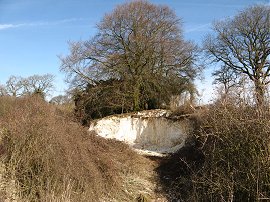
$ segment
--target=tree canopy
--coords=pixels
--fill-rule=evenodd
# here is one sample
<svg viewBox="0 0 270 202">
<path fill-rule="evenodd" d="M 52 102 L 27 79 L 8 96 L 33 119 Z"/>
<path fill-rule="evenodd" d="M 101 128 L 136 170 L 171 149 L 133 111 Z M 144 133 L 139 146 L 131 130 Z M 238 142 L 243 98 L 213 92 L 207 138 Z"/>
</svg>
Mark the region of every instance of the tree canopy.
<svg viewBox="0 0 270 202">
<path fill-rule="evenodd" d="M 138 110 L 144 108 L 148 102 L 167 103 L 171 95 L 179 94 L 188 89 L 199 71 L 195 64 L 195 57 L 197 53 L 197 48 L 193 43 L 184 40 L 182 33 L 182 25 L 180 20 L 170 8 L 166 6 L 155 5 L 145 1 L 133 1 L 118 6 L 110 13 L 105 15 L 101 21 L 97 26 L 98 32 L 94 37 L 86 41 L 74 42 L 70 43 L 70 54 L 64 57 L 60 57 L 62 63 L 61 70 L 67 74 L 68 81 L 71 85 L 85 89 L 96 89 L 100 87 L 108 93 L 107 96 L 111 96 L 110 105 L 119 105 L 127 107 L 131 110 Z M 116 89 L 111 91 L 107 89 Z M 89 95 L 96 93 L 89 93 Z"/>
<path fill-rule="evenodd" d="M 270 56 L 270 7 L 259 5 L 250 7 L 240 13 L 234 17 L 230 18 L 214 23 L 213 28 L 215 34 L 208 36 L 204 43 L 204 46 L 207 53 L 212 59 L 213 62 L 221 62 L 229 68 L 239 74 L 245 74 L 254 83 L 256 98 L 258 105 L 262 105 L 264 102 L 266 86 L 270 83 Z"/>
<path fill-rule="evenodd" d="M 54 86 L 53 87 L 54 76 L 50 74 L 47 74 L 43 75 L 34 75 L 27 77 L 24 78 L 19 76 L 13 76 L 15 75 L 10 76 L 8 80 L 5 85 L 1 86 L 0 89 L 2 95 L 8 95 L 18 97 L 18 96 L 29 95 L 38 94 L 42 96 L 43 98 L 47 94 L 52 90 Z"/>
</svg>

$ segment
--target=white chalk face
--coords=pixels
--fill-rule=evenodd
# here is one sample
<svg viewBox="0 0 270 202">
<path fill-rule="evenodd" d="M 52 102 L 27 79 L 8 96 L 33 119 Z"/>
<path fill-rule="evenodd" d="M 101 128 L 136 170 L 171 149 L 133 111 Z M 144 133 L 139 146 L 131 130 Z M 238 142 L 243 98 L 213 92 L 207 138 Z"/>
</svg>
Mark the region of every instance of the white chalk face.
<svg viewBox="0 0 270 202">
<path fill-rule="evenodd" d="M 169 153 L 174 152 L 179 149 L 183 146 L 189 130 L 189 124 L 187 120 L 177 120 L 173 121 L 165 117 L 170 113 L 164 110 L 150 110 L 132 114 L 110 116 L 96 121 L 96 122 L 91 124 L 89 131 L 94 131 L 100 136 L 107 138 L 114 138 L 118 140 L 123 141 L 137 149 L 161 153 Z"/>
</svg>

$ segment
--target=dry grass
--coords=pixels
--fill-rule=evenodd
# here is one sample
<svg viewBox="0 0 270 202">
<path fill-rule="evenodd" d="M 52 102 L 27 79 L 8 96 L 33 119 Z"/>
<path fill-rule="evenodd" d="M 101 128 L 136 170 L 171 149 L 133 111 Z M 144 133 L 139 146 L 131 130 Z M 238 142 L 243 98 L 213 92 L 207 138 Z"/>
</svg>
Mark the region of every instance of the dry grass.
<svg viewBox="0 0 270 202">
<path fill-rule="evenodd" d="M 36 97 L 15 99 L 9 98 L 0 98 L 0 109 L 1 141 L 1 162 L 5 167 L 4 178 L 8 181 L 13 181 L 14 189 L 16 189 L 16 197 L 23 201 L 116 201 L 131 201 L 141 193 L 145 192 L 149 193 L 153 192 L 154 187 L 150 190 L 145 190 L 145 185 L 151 181 L 151 176 L 150 172 L 153 167 L 153 163 L 149 160 L 140 156 L 134 152 L 126 145 L 117 141 L 100 138 L 93 134 L 89 134 L 86 129 L 76 123 L 72 122 L 65 114 L 49 104 Z M 7 193 L 5 197 L 9 197 Z"/>
<path fill-rule="evenodd" d="M 172 111 L 172 115 L 170 116 L 178 116 L 190 114 L 193 114 L 196 110 L 193 106 L 193 105 L 189 103 L 185 103 L 185 104 L 173 109 Z"/>
</svg>

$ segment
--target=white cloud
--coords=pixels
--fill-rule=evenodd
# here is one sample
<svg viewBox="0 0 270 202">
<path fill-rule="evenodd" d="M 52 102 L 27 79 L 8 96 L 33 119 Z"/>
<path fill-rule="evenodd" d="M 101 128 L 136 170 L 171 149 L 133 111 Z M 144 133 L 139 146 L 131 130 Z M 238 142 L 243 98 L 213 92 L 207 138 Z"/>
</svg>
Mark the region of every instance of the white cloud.
<svg viewBox="0 0 270 202">
<path fill-rule="evenodd" d="M 186 33 L 197 32 L 202 32 L 209 31 L 211 26 L 211 23 L 207 23 L 205 24 L 200 24 L 191 26 L 187 26 L 185 30 Z"/>
<path fill-rule="evenodd" d="M 46 21 L 36 22 L 28 23 L 12 24 L 0 24 L 0 30 L 12 29 L 13 28 L 24 27 L 39 26 L 54 25 L 58 25 L 67 23 L 80 21 L 84 19 L 82 18 L 70 18 L 72 19 L 67 19 L 52 21 Z"/>
<path fill-rule="evenodd" d="M 0 24 L 0 30 L 8 29 L 18 27 L 18 23 L 17 25 L 13 24 Z"/>
</svg>

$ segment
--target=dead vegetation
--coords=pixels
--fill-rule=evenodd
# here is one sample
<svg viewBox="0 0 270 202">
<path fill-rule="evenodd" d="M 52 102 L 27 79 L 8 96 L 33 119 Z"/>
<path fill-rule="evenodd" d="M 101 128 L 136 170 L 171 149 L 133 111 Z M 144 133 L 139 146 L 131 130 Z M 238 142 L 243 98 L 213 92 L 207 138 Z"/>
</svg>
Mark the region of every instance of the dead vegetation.
<svg viewBox="0 0 270 202">
<path fill-rule="evenodd" d="M 241 106 L 230 103 L 223 104 L 219 103 L 214 104 L 205 109 L 198 110 L 188 117 L 194 124 L 194 133 L 186 142 L 185 146 L 176 153 L 166 157 L 144 157 L 136 153 L 123 143 L 113 140 L 104 139 L 88 133 L 87 129 L 70 120 L 70 115 L 37 97 L 15 99 L 8 97 L 0 97 L 0 122 L 1 126 L 0 163 L 0 200 L 5 201 L 51 201 L 55 202 L 82 201 L 195 201 L 253 201 L 268 200 L 270 196 L 269 178 L 270 174 L 269 149 L 270 131 L 269 114 L 268 110 L 258 110 L 252 106 Z"/>
<path fill-rule="evenodd" d="M 36 97 L 15 99 L 2 97 L 0 101 L 1 149 L 1 164 L 4 168 L 1 176 L 3 180 L 2 182 L 6 181 L 14 191 L 12 197 L 6 185 L 1 186 L 3 198 L 11 200 L 11 198 L 18 201 L 131 201 L 137 198 L 140 193 L 151 197 L 155 188 L 153 181 L 153 162 L 137 154 L 126 145 L 120 142 L 113 140 L 108 140 L 98 137 L 93 134 L 88 134 L 86 129 L 67 118 L 63 112 L 60 113 L 55 107 Z"/>
<path fill-rule="evenodd" d="M 168 201 L 189 201 L 193 202 L 202 201 L 208 202 L 223 201 L 227 202 L 238 201 L 270 201 L 270 183 L 269 179 L 270 173 L 269 149 L 270 133 L 270 124 L 269 120 L 270 114 L 268 109 L 260 110 L 253 106 L 247 105 L 237 105 L 233 102 L 224 104 L 218 103 L 212 105 L 201 113 L 195 114 L 191 117 L 194 121 L 194 128 L 196 129 L 192 137 L 187 142 L 184 148 L 182 148 L 176 153 L 162 160 L 157 170 L 163 190 L 167 195 Z"/>
</svg>

